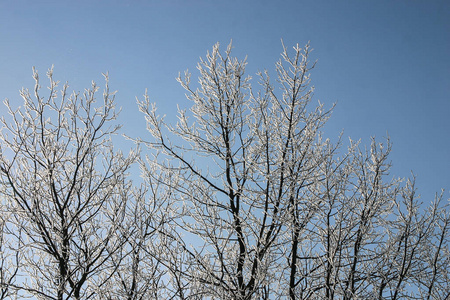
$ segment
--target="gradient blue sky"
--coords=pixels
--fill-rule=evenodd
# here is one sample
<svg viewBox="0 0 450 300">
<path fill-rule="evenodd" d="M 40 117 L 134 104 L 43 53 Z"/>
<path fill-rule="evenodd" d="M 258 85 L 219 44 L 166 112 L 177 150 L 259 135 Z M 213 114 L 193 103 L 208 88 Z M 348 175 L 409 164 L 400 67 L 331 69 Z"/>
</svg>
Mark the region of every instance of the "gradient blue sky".
<svg viewBox="0 0 450 300">
<path fill-rule="evenodd" d="M 208 1 L 204 0 L 186 1 L 38 1 L 0 0 L 0 99 L 9 98 L 11 102 L 21 101 L 18 91 L 23 86 L 32 88 L 31 67 L 36 66 L 43 78 L 46 70 L 54 63 L 56 80 L 68 81 L 72 89 L 82 91 L 93 79 L 102 85 L 102 72 L 109 71 L 111 88 L 118 90 L 117 103 L 123 110 L 120 120 L 124 125 L 123 132 L 132 135 L 146 136 L 144 118 L 138 112 L 134 97 L 141 97 L 147 87 L 152 99 L 169 118 L 175 116 L 176 104 L 187 105 L 183 90 L 175 81 L 178 72 L 189 68 L 196 78 L 195 67 L 198 59 L 218 41 L 224 48 L 232 38 L 236 57 L 244 58 L 248 54 L 248 74 L 253 75 L 257 70 L 268 69 L 272 71 L 281 51 L 281 37 L 289 48 L 296 43 L 303 45 L 309 41 L 314 49 L 311 57 L 319 61 L 312 75 L 312 83 L 316 87 L 315 100 L 320 100 L 329 106 L 334 102 L 339 102 L 326 129 L 328 137 L 335 137 L 344 128 L 344 137 L 361 138 L 363 143 L 369 145 L 371 135 L 381 140 L 388 133 L 393 143 L 392 159 L 393 167 L 391 174 L 402 177 L 409 176 L 411 170 L 417 174 L 418 187 L 424 201 L 429 201 L 440 188 L 450 189 L 450 1 L 415 0 L 333 1 Z"/>
</svg>

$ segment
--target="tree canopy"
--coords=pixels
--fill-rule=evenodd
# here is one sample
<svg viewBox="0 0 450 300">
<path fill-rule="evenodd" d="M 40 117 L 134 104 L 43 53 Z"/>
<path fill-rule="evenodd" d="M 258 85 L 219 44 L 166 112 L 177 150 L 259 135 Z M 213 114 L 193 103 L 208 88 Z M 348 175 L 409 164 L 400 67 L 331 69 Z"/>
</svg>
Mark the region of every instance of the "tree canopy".
<svg viewBox="0 0 450 300">
<path fill-rule="evenodd" d="M 65 83 L 59 97 L 51 68 L 47 74 L 50 81 L 48 97 L 41 97 L 38 72 L 34 71 L 35 86 L 33 96 L 26 88 L 21 91 L 24 106 L 16 108 L 5 101 L 11 121 L 2 116 L 0 138 L 1 217 L 0 222 L 0 299 L 31 296 L 37 299 L 386 299 L 450 299 L 449 204 L 442 191 L 433 200 L 422 203 L 417 195 L 414 176 L 406 180 L 389 177 L 391 144 L 388 138 L 381 142 L 374 140 L 366 147 L 355 141 L 344 142 L 340 136 L 335 143 L 324 136 L 323 129 L 334 108 L 315 100 L 310 77 L 316 63 L 310 61 L 311 46 L 287 48 L 283 45 L 280 59 L 275 66 L 275 81 L 267 70 L 256 74 L 256 82 L 244 72 L 248 62 L 233 57 L 231 42 L 223 53 L 217 43 L 198 64 L 199 80 L 192 84 L 189 71 L 177 78 L 191 104 L 190 111 L 179 109 L 177 124 L 166 123 L 147 93 L 137 106 L 147 121 L 148 137 L 132 137 L 137 146 L 127 156 L 113 146 L 112 136 L 121 131 L 116 119 L 114 93 L 109 90 L 108 78 L 101 98 L 95 83 L 81 95 L 77 93 L 68 94 Z M 143 183 L 137 185 L 130 174 L 133 164 L 139 164 Z"/>
</svg>

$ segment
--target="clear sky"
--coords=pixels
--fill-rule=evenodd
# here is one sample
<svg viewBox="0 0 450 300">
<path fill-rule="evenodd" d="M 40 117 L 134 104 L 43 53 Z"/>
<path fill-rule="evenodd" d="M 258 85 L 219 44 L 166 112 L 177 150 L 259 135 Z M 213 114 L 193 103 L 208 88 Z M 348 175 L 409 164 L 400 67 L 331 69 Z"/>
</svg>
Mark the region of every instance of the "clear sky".
<svg viewBox="0 0 450 300">
<path fill-rule="evenodd" d="M 0 99 L 9 98 L 11 102 L 21 101 L 18 91 L 23 86 L 33 88 L 32 66 L 36 66 L 44 80 L 46 70 L 53 64 L 55 68 L 55 78 L 62 82 L 69 81 L 71 88 L 80 91 L 89 86 L 92 79 L 103 85 L 101 73 L 109 71 L 111 89 L 118 89 L 117 103 L 123 110 L 120 120 L 124 125 L 123 132 L 135 136 L 146 136 L 144 119 L 137 109 L 135 97 L 141 97 L 146 88 L 162 112 L 173 118 L 176 113 L 176 104 L 187 106 L 183 90 L 175 81 L 178 72 L 189 68 L 196 79 L 195 67 L 198 60 L 218 41 L 224 49 L 232 38 L 236 57 L 244 58 L 248 54 L 248 74 L 253 75 L 257 70 L 268 69 L 272 71 L 281 51 L 280 38 L 289 47 L 297 43 L 304 46 L 309 40 L 314 50 L 311 57 L 319 61 L 312 75 L 312 83 L 316 87 L 315 98 L 329 106 L 337 100 L 337 106 L 327 127 L 327 136 L 334 137 L 344 128 L 344 137 L 361 138 L 364 144 L 369 145 L 369 136 L 375 136 L 381 141 L 388 133 L 393 143 L 392 159 L 393 165 L 392 176 L 409 176 L 411 170 L 417 174 L 418 186 L 424 201 L 429 201 L 437 191 L 445 187 L 447 199 L 450 183 L 450 1 L 417 0 L 329 1 L 246 1 L 242 0 L 212 1 L 203 0 L 183 1 L 99 1 L 91 0 L 63 1 L 40 1 L 0 0 Z M 5 113 L 4 107 L 0 107 L 0 115 Z"/>
</svg>

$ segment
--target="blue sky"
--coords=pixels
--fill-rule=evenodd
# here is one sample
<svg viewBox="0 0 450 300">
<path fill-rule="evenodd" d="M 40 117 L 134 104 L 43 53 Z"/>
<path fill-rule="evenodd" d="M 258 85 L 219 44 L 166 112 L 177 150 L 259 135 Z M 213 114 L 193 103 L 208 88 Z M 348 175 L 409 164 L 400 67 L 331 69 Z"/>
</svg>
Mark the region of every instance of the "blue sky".
<svg viewBox="0 0 450 300">
<path fill-rule="evenodd" d="M 210 1 L 203 0 L 185 1 L 40 1 L 0 0 L 0 99 L 9 98 L 11 102 L 20 101 L 18 90 L 23 86 L 32 88 L 31 67 L 36 66 L 43 78 L 46 70 L 53 64 L 55 68 L 55 78 L 63 82 L 68 80 L 72 89 L 79 91 L 90 85 L 91 79 L 103 84 L 101 73 L 109 71 L 111 89 L 118 89 L 117 104 L 123 109 L 120 120 L 124 124 L 123 133 L 146 137 L 144 118 L 138 113 L 135 97 L 141 97 L 147 87 L 152 99 L 169 118 L 176 115 L 176 104 L 187 105 L 183 90 L 175 81 L 178 72 L 189 68 L 196 78 L 195 67 L 199 58 L 218 41 L 224 48 L 232 38 L 236 57 L 244 58 L 248 54 L 248 75 L 264 68 L 272 71 L 281 51 L 280 38 L 289 47 L 297 43 L 304 46 L 309 40 L 314 51 L 311 58 L 319 61 L 312 75 L 312 83 L 316 87 L 315 98 L 329 106 L 336 101 L 337 106 L 326 128 L 327 137 L 335 137 L 344 128 L 344 137 L 361 138 L 364 144 L 369 145 L 371 135 L 380 140 L 389 133 L 393 145 L 391 156 L 393 167 L 391 174 L 402 177 L 409 176 L 411 170 L 417 174 L 418 186 L 424 201 L 429 201 L 440 188 L 450 189 L 450 1 L 383 0 L 371 1 Z"/>
</svg>

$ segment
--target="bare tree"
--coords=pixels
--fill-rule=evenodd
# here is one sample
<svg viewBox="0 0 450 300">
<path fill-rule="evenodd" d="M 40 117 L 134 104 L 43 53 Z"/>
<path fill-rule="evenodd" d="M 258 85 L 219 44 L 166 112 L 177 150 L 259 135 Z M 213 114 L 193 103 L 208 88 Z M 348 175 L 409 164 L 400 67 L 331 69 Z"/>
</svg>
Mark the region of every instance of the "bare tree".
<svg viewBox="0 0 450 300">
<path fill-rule="evenodd" d="M 5 100 L 9 116 L 2 116 L 0 136 L 0 299 L 27 297 L 38 299 L 240 299 L 450 299 L 449 205 L 441 192 L 429 206 L 421 203 L 415 187 L 415 178 L 404 180 L 389 177 L 391 143 L 373 141 L 367 149 L 351 139 L 346 150 L 340 136 L 335 143 L 323 137 L 322 129 L 334 108 L 326 109 L 321 102 L 314 105 L 310 74 L 316 63 L 310 61 L 310 46 L 295 46 L 292 53 L 285 46 L 276 65 L 275 84 L 267 71 L 257 73 L 257 88 L 245 73 L 246 63 L 231 56 L 231 43 L 223 55 L 217 43 L 198 65 L 200 76 L 196 89 L 188 72 L 177 78 L 192 103 L 190 112 L 179 109 L 177 125 L 166 124 L 147 94 L 138 104 L 146 119 L 151 140 L 135 139 L 136 143 L 145 145 L 149 151 L 145 158 L 140 158 L 138 148 L 125 155 L 114 149 L 112 139 L 121 127 L 112 123 L 116 118 L 114 94 L 109 91 L 107 74 L 104 95 L 97 100 L 99 87 L 95 83 L 82 94 L 67 94 L 68 85 L 64 84 L 59 98 L 52 68 L 46 73 L 50 81 L 48 98 L 41 97 L 38 73 L 34 71 L 34 96 L 22 89 L 23 107 L 16 108 Z M 138 160 L 144 181 L 138 186 L 129 179 L 128 172 Z"/>
<path fill-rule="evenodd" d="M 20 251 L 21 263 L 15 282 L 10 282 L 10 286 L 21 290 L 23 296 L 31 295 L 39 299 L 89 299 L 95 297 L 99 289 L 108 281 L 118 268 L 112 258 L 122 247 L 126 240 L 122 226 L 128 201 L 133 197 L 131 183 L 127 178 L 127 172 L 137 157 L 137 151 L 132 151 L 127 157 L 113 148 L 112 137 L 121 126 L 111 124 L 116 118 L 114 94 L 109 91 L 107 74 L 104 95 L 97 100 L 99 87 L 95 83 L 81 95 L 77 93 L 67 94 L 68 84 L 64 85 L 58 98 L 57 85 L 51 68 L 47 74 L 50 81 L 48 98 L 41 97 L 38 72 L 33 70 L 35 85 L 33 98 L 28 89 L 22 89 L 23 106 L 15 109 L 6 99 L 5 103 L 12 121 L 2 117 L 1 122 L 3 127 L 0 134 L 0 174 L 5 186 L 2 193 L 11 213 L 7 221 L 19 230 L 10 232 L 23 242 Z"/>
<path fill-rule="evenodd" d="M 448 207 L 441 199 L 424 211 L 416 200 L 413 179 L 403 186 L 401 180 L 387 178 L 391 167 L 388 158 L 391 146 L 389 140 L 383 145 L 373 140 L 369 150 L 362 149 L 359 143 L 350 142 L 348 150 L 341 154 L 342 142 L 333 143 L 323 138 L 321 130 L 332 112 L 319 102 L 315 107 L 312 103 L 313 89 L 310 85 L 310 71 L 315 65 L 309 61 L 310 47 L 300 48 L 297 44 L 291 56 L 283 44 L 282 58 L 276 65 L 278 83 L 274 86 L 267 71 L 259 73 L 259 90 L 252 89 L 250 77 L 245 77 L 245 62 L 231 56 L 231 43 L 222 55 L 217 44 L 198 65 L 199 75 L 198 88 L 191 88 L 190 73 L 178 78 L 192 104 L 190 112 L 179 109 L 177 125 L 166 124 L 147 95 L 138 105 L 145 115 L 152 140 L 144 142 L 154 154 L 143 163 L 144 174 L 152 184 L 165 187 L 160 193 L 172 203 L 168 229 L 158 230 L 167 242 L 163 264 L 172 279 L 168 284 L 175 298 L 182 299 L 413 299 L 421 298 L 444 299 L 449 298 L 448 269 L 449 250 Z"/>
<path fill-rule="evenodd" d="M 217 44 L 198 67 L 200 74 L 200 90 L 191 90 L 189 74 L 178 80 L 188 92 L 188 98 L 194 103 L 191 111 L 196 121 L 196 125 L 190 125 L 186 113 L 179 110 L 179 122 L 176 127 L 164 126 L 163 119 L 157 117 L 155 107 L 151 106 L 147 97 L 139 106 L 146 115 L 150 132 L 156 141 L 147 144 L 165 156 L 167 161 L 148 159 L 148 165 L 157 166 L 162 173 L 170 173 L 176 180 L 176 184 L 161 182 L 175 191 L 175 195 L 183 205 L 179 216 L 182 230 L 190 237 L 197 237 L 194 247 L 190 247 L 182 239 L 179 243 L 189 259 L 184 268 L 190 272 L 179 272 L 180 281 L 189 282 L 189 295 L 204 295 L 221 298 L 246 299 L 257 297 L 266 298 L 274 294 L 294 297 L 298 274 L 298 254 L 305 230 L 319 207 L 310 196 L 320 178 L 318 171 L 328 154 L 324 149 L 331 144 L 321 139 L 320 129 L 329 117 L 330 110 L 324 110 L 323 105 L 310 109 L 310 104 L 313 91 L 309 87 L 309 72 L 313 66 L 308 62 L 309 47 L 302 49 L 296 46 L 294 57 L 290 57 L 284 47 L 283 60 L 277 64 L 278 77 L 282 85 L 282 95 L 277 97 L 277 91 L 272 86 L 267 72 L 259 74 L 263 91 L 255 96 L 250 87 L 250 77 L 244 77 L 245 61 L 240 62 L 231 56 L 231 43 L 223 57 Z M 184 144 L 174 145 L 165 135 L 166 130 L 182 138 Z M 199 166 L 194 159 L 197 153 L 208 161 Z M 286 288 L 274 288 L 281 280 Z"/>
</svg>

